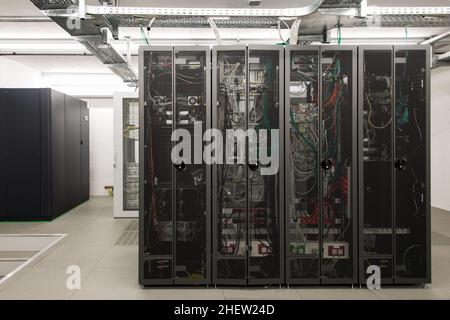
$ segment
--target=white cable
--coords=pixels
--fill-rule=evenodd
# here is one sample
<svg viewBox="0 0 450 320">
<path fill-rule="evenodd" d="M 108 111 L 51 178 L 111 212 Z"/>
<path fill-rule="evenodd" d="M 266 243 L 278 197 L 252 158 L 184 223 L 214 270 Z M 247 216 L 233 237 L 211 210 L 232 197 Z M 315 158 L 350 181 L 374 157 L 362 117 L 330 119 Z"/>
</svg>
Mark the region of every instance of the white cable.
<svg viewBox="0 0 450 320">
<path fill-rule="evenodd" d="M 216 37 L 219 46 L 220 44 L 221 46 L 221 39 L 218 28 L 214 20 L 210 17 L 209 16 L 207 20 L 211 27 Z"/>
<path fill-rule="evenodd" d="M 147 38 L 149 38 L 149 34 L 151 27 L 154 22 L 156 18 L 157 17 L 153 17 L 150 21 L 147 27 Z"/>
<path fill-rule="evenodd" d="M 289 43 L 294 45 L 297 44 L 300 25 L 302 20 L 302 18 L 299 18 L 295 20 L 291 27 L 290 38 Z"/>
<path fill-rule="evenodd" d="M 278 33 L 281 40 L 284 45 L 286 42 L 286 41 L 283 37 L 281 31 L 281 20 L 278 20 L 277 25 Z"/>
</svg>

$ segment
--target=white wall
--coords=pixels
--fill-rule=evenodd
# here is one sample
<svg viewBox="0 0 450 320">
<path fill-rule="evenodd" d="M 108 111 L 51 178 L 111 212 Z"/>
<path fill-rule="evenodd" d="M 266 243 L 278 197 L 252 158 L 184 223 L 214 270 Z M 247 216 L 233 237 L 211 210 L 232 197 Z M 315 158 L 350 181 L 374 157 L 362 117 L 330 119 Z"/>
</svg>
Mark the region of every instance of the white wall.
<svg viewBox="0 0 450 320">
<path fill-rule="evenodd" d="M 90 191 L 93 196 L 103 195 L 107 194 L 104 187 L 113 185 L 113 104 L 112 98 L 87 98 L 82 100 L 87 101 L 89 105 L 90 125 Z"/>
<path fill-rule="evenodd" d="M 38 88 L 43 86 L 42 76 L 41 72 L 25 65 L 12 60 L 5 57 L 0 57 L 0 88 Z"/>
<path fill-rule="evenodd" d="M 76 95 L 89 103 L 90 124 L 90 183 L 91 195 L 107 195 L 104 186 L 113 186 L 113 168 L 112 164 L 113 154 L 113 102 L 112 98 L 82 98 L 88 96 L 93 92 L 99 93 L 99 87 L 92 83 L 87 83 L 83 79 L 84 86 L 70 84 L 67 88 L 60 86 L 54 86 L 40 71 L 5 57 L 0 57 L 0 88 L 37 88 L 49 86 L 66 93 Z M 114 86 L 108 88 L 103 94 L 110 96 Z"/>
<path fill-rule="evenodd" d="M 450 67 L 443 67 L 432 70 L 431 83 L 431 119 L 432 125 L 431 129 L 432 133 L 431 142 L 431 197 L 432 206 L 444 209 L 450 211 L 450 168 L 449 164 L 450 158 Z"/>
</svg>

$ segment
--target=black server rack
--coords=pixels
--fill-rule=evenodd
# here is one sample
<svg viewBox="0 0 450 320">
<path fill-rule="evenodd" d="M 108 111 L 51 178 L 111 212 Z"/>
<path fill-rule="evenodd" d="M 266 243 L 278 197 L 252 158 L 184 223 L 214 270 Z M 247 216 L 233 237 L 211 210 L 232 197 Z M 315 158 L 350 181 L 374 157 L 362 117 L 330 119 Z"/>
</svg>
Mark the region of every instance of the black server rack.
<svg viewBox="0 0 450 320">
<path fill-rule="evenodd" d="M 139 54 L 141 75 L 140 80 L 140 129 L 140 173 L 140 196 L 139 215 L 140 225 L 139 280 L 141 285 L 194 285 L 209 284 L 211 280 L 210 230 L 211 184 L 211 168 L 198 158 L 203 148 L 202 135 L 211 125 L 210 77 L 211 73 L 211 56 L 209 47 L 154 47 L 149 46 L 140 48 Z M 174 162 L 171 155 L 178 140 L 188 143 L 186 149 L 174 154 Z M 177 140 L 173 142 L 172 134 Z M 187 150 L 193 148 L 192 153 Z"/>
<path fill-rule="evenodd" d="M 422 284 L 431 282 L 430 195 L 430 46 L 360 46 L 359 51 L 359 157 L 359 205 L 360 281 L 364 283 L 369 275 L 367 268 L 372 265 L 380 267 L 382 284 Z"/>
<path fill-rule="evenodd" d="M 280 284 L 284 283 L 284 257 L 283 229 L 284 218 L 283 149 L 283 79 L 283 47 L 279 46 L 218 46 L 213 49 L 213 112 L 212 127 L 219 130 L 223 139 L 240 131 L 248 134 L 248 140 L 234 140 L 224 142 L 222 162 L 218 161 L 213 167 L 213 218 L 212 233 L 213 283 L 228 285 L 259 285 Z M 263 142 L 266 142 L 267 150 L 279 163 L 270 163 L 261 159 Z M 257 145 L 251 143 L 253 138 L 259 139 Z M 228 145 L 232 147 L 232 153 L 225 150 Z M 261 136 L 264 131 L 266 136 Z"/>
<path fill-rule="evenodd" d="M 358 280 L 357 211 L 357 122 L 357 48 L 350 46 L 287 46 L 285 52 L 286 83 L 285 88 L 286 105 L 285 112 L 285 132 L 286 150 L 285 157 L 286 225 L 286 284 L 356 284 Z"/>
<path fill-rule="evenodd" d="M 0 89 L 0 98 L 0 220 L 4 221 L 27 220 L 50 220 L 65 212 L 89 198 L 89 156 L 88 152 L 89 142 L 87 107 L 86 103 L 50 89 Z"/>
</svg>

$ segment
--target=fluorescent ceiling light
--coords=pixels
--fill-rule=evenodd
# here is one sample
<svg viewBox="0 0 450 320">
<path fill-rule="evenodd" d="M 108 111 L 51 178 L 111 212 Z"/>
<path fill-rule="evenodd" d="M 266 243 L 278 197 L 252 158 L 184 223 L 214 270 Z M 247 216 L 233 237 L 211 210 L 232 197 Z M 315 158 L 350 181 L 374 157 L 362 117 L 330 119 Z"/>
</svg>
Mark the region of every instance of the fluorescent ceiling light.
<svg viewBox="0 0 450 320">
<path fill-rule="evenodd" d="M 217 20 L 229 20 L 232 18 L 228 16 L 213 16 L 209 18 L 212 18 L 210 19 Z"/>
</svg>

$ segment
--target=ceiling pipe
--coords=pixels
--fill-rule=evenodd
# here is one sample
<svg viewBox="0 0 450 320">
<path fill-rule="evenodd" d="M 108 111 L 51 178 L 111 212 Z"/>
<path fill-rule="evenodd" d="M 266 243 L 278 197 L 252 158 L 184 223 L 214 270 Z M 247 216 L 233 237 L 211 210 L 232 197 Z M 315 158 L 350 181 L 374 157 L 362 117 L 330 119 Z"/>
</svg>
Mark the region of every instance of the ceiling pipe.
<svg viewBox="0 0 450 320">
<path fill-rule="evenodd" d="M 0 22 L 15 22 L 13 23 L 20 22 L 51 22 L 54 21 L 50 18 L 46 16 L 39 17 L 33 16 L 1 16 L 0 18 Z"/>
<path fill-rule="evenodd" d="M 428 44 L 432 44 L 442 39 L 448 37 L 446 36 L 450 36 L 450 30 L 448 31 L 443 33 L 430 38 L 420 43 L 421 44 L 425 45 Z"/>
</svg>

